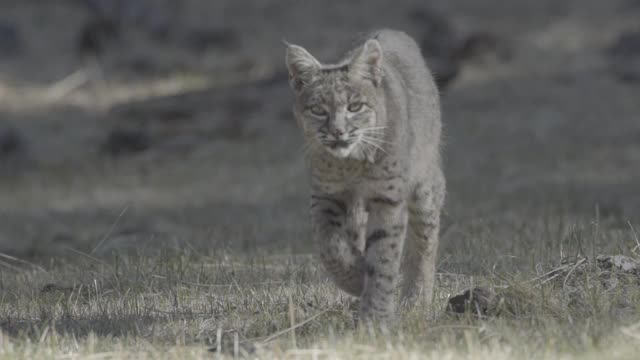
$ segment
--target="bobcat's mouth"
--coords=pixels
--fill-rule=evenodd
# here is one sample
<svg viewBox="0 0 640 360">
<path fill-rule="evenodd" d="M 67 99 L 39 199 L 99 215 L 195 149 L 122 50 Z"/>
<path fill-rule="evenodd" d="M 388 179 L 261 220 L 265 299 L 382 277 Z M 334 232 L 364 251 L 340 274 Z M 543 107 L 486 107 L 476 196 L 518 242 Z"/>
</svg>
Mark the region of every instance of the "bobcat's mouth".
<svg viewBox="0 0 640 360">
<path fill-rule="evenodd" d="M 354 139 L 347 139 L 343 140 L 338 140 L 326 141 L 323 143 L 326 150 L 328 152 L 335 157 L 340 158 L 344 158 L 348 157 L 351 153 L 355 146 L 355 142 Z"/>
<path fill-rule="evenodd" d="M 330 141 L 329 146 L 332 149 L 348 148 L 352 143 L 352 141 L 346 140 L 335 140 L 331 142 Z"/>
</svg>

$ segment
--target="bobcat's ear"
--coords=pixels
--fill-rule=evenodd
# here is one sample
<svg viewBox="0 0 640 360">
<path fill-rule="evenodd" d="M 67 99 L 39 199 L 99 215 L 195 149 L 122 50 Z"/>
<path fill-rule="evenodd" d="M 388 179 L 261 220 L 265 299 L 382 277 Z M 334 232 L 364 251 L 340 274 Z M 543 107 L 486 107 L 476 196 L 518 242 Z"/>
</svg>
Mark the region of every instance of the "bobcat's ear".
<svg viewBox="0 0 640 360">
<path fill-rule="evenodd" d="M 351 64 L 353 74 L 363 79 L 371 81 L 375 86 L 379 85 L 382 79 L 382 66 L 383 52 L 379 42 L 375 39 L 368 39 L 357 54 L 353 57 Z"/>
<path fill-rule="evenodd" d="M 300 91 L 304 85 L 308 84 L 312 79 L 318 68 L 320 68 L 320 63 L 307 51 L 303 48 L 299 46 L 291 44 L 287 44 L 286 57 L 286 64 L 288 69 L 289 83 L 293 90 Z"/>
</svg>

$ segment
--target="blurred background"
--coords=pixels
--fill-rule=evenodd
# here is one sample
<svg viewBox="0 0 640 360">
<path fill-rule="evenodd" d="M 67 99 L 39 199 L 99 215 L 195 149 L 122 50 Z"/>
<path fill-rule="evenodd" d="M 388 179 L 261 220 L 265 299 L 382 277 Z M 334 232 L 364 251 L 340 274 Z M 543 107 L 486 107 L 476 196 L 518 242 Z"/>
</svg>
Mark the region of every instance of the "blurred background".
<svg viewBox="0 0 640 360">
<path fill-rule="evenodd" d="M 468 261 L 472 256 L 484 256 L 490 265 L 505 256 L 527 257 L 531 250 L 554 252 L 571 242 L 581 225 L 597 222 L 599 230 L 607 233 L 599 247 L 633 245 L 631 228 L 640 223 L 640 0 L 481 0 L 312 1 L 288 0 L 0 0 L 0 252 L 30 259 L 47 259 L 53 256 L 110 256 L 113 252 L 154 253 L 160 248 L 203 252 L 310 252 L 313 247 L 307 235 L 308 187 L 302 153 L 302 140 L 290 111 L 292 97 L 286 81 L 283 40 L 304 46 L 322 61 L 336 60 L 355 34 L 386 26 L 409 32 L 421 46 L 442 91 L 445 134 L 444 163 L 450 189 L 443 221 L 440 269 L 469 271 L 487 264 Z"/>
</svg>

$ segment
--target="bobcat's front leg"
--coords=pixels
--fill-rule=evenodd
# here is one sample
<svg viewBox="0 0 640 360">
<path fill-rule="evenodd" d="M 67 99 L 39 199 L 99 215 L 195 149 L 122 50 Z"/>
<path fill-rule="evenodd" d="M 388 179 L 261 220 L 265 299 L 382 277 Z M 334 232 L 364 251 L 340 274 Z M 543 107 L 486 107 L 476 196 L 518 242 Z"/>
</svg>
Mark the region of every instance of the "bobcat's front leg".
<svg viewBox="0 0 640 360">
<path fill-rule="evenodd" d="M 365 258 L 366 264 L 366 274 L 365 287 L 362 297 L 361 308 L 362 320 L 367 321 L 376 321 L 385 322 L 393 319 L 395 311 L 395 291 L 398 281 L 402 251 L 405 238 L 408 218 L 407 203 L 403 200 L 380 196 L 370 199 L 367 228 Z"/>
<path fill-rule="evenodd" d="M 359 228 L 356 204 L 351 204 L 339 196 L 323 194 L 312 195 L 311 212 L 313 240 L 320 245 L 321 249 L 320 257 L 325 267 L 336 284 L 343 290 L 354 296 L 361 296 L 364 286 L 365 262 L 359 238 Z"/>
</svg>

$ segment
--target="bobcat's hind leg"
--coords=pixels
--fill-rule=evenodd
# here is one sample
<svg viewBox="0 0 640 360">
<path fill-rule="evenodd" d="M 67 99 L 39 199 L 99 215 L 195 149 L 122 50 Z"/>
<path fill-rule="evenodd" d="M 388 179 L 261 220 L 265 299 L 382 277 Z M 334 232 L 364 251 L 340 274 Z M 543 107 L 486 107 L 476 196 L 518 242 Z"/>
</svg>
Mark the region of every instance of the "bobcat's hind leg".
<svg viewBox="0 0 640 360">
<path fill-rule="evenodd" d="M 440 213 L 444 196 L 444 186 L 437 183 L 434 185 L 423 184 L 417 187 L 409 208 L 409 226 L 403 261 L 403 283 L 401 295 L 402 302 L 406 305 L 414 305 L 417 301 L 427 307 L 431 306 L 433 298 L 436 268 L 436 261 L 439 239 Z"/>
</svg>

